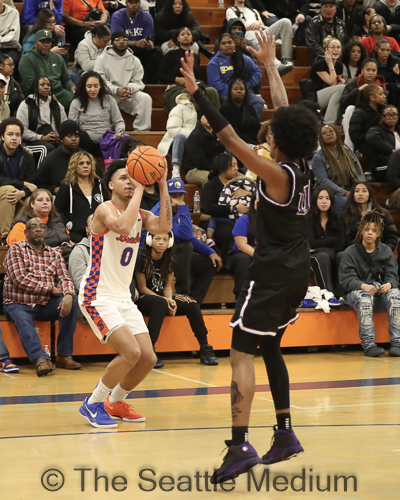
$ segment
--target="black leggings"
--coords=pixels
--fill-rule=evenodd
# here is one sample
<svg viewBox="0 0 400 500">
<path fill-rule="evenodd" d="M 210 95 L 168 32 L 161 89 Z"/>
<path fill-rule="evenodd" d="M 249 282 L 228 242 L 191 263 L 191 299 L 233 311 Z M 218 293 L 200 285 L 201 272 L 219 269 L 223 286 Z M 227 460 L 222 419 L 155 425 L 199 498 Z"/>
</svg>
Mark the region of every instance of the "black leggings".
<svg viewBox="0 0 400 500">
<path fill-rule="evenodd" d="M 140 312 L 145 316 L 149 317 L 148 328 L 153 347 L 158 339 L 164 318 L 168 312 L 168 304 L 164 297 L 153 295 L 143 295 L 135 302 Z M 207 343 L 207 329 L 198 303 L 191 298 L 186 296 L 175 295 L 175 300 L 177 307 L 176 316 L 187 316 L 192 330 L 200 346 Z"/>
</svg>

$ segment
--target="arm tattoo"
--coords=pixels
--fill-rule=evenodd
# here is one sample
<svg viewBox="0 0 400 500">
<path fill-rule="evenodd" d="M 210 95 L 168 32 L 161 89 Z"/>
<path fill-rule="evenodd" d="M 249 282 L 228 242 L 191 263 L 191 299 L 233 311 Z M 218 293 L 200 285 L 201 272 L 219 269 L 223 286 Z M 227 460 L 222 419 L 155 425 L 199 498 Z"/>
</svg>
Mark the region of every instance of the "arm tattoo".
<svg viewBox="0 0 400 500">
<path fill-rule="evenodd" d="M 279 75 L 277 68 L 275 64 L 270 64 L 266 66 L 266 73 L 268 76 L 270 87 L 270 91 L 274 110 L 275 109 L 280 107 L 284 107 L 288 106 L 288 100 L 285 87 Z"/>
<path fill-rule="evenodd" d="M 240 409 L 240 404 L 243 400 L 244 398 L 242 394 L 240 393 L 237 382 L 233 381 L 232 380 L 231 387 L 231 407 L 232 421 L 235 421 L 240 413 L 243 413 Z"/>
<path fill-rule="evenodd" d="M 167 198 L 165 202 L 166 218 L 168 223 L 172 225 L 173 214 L 172 213 L 172 208 L 169 196 L 167 196 Z"/>
</svg>

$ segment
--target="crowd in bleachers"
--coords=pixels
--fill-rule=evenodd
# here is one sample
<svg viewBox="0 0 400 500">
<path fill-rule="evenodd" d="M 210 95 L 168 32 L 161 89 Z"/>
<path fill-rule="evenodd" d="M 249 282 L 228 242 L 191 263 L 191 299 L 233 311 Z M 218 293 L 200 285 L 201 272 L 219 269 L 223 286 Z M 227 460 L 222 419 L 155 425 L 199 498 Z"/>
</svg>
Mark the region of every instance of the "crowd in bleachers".
<svg viewBox="0 0 400 500">
<path fill-rule="evenodd" d="M 400 89 L 400 5 L 392 0 L 358 3 L 353 0 L 290 0 L 284 3 L 270 0 L 236 0 L 227 8 L 220 38 L 211 46 L 209 34 L 204 32 L 187 0 L 115 0 L 53 0 L 49 2 L 26 0 L 18 10 L 11 0 L 0 1 L 0 216 L 1 246 L 11 246 L 26 239 L 27 223 L 36 216 L 46 225 L 45 243 L 59 253 L 68 267 L 74 257 L 74 244 L 86 251 L 87 221 L 99 204 L 109 199 L 108 187 L 102 181 L 104 167 L 110 159 L 124 158 L 142 142 L 133 138 L 124 118 L 130 114 L 135 132 L 146 132 L 152 128 L 152 98 L 146 91 L 146 84 L 167 84 L 162 98 L 168 118 L 165 135 L 157 148 L 171 160 L 172 170 L 169 187 L 174 213 L 176 293 L 190 295 L 201 304 L 217 270 L 223 269 L 235 277 L 234 293 L 237 297 L 256 245 L 255 218 L 257 206 L 253 195 L 256 180 L 250 166 L 244 166 L 225 150 L 186 89 L 179 62 L 187 49 L 195 52 L 194 69 L 200 87 L 246 143 L 258 153 L 270 158 L 272 139 L 269 121 L 260 122 L 267 106 L 262 96 L 262 71 L 253 52 L 259 48 L 256 31 L 263 28 L 276 37 L 282 59 L 274 60 L 281 77 L 294 70 L 293 46 L 307 46 L 310 59 L 310 76 L 299 83 L 302 95 L 298 103 L 313 110 L 321 121 L 318 152 L 308 161 L 312 167 L 314 193 L 307 232 L 312 254 L 312 270 L 317 285 L 331 293 L 330 305 L 337 306 L 344 289 L 338 277 L 341 254 L 354 242 L 362 216 L 374 210 L 380 214 L 383 222 L 382 242 L 395 252 L 399 236 L 389 209 L 400 209 L 400 129 L 399 120 Z M 185 183 L 195 184 L 201 193 L 202 213 L 196 234 L 202 238 L 194 237 L 189 208 L 184 199 Z M 158 212 L 158 185 L 146 185 L 141 208 Z M 390 193 L 385 208 L 378 205 L 368 181 L 388 183 Z M 77 370 L 69 344 L 58 365 Z M 201 81 L 201 54 L 208 59 L 206 82 Z M 49 355 L 35 353 L 29 356 L 34 365 Z M 58 289 L 54 281 L 43 295 L 52 297 L 52 288 Z M 7 309 L 16 296 L 6 298 Z M 41 372 L 51 371 L 45 362 Z"/>
</svg>

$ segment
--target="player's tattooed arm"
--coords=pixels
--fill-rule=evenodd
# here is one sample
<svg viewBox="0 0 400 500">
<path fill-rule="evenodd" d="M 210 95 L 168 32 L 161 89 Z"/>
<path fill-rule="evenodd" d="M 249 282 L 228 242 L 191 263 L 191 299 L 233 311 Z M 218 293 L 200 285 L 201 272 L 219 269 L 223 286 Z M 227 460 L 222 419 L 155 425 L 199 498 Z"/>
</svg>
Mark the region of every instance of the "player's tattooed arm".
<svg viewBox="0 0 400 500">
<path fill-rule="evenodd" d="M 240 393 L 239 388 L 237 382 L 233 381 L 231 383 L 231 407 L 232 421 L 234 422 L 242 411 L 240 408 L 240 403 L 242 402 L 244 398 L 242 394 Z"/>
<path fill-rule="evenodd" d="M 270 90 L 272 103 L 274 109 L 281 107 L 285 107 L 289 105 L 286 90 L 279 74 L 277 68 L 275 64 L 268 64 L 265 68 L 268 78 L 270 86 Z"/>
</svg>

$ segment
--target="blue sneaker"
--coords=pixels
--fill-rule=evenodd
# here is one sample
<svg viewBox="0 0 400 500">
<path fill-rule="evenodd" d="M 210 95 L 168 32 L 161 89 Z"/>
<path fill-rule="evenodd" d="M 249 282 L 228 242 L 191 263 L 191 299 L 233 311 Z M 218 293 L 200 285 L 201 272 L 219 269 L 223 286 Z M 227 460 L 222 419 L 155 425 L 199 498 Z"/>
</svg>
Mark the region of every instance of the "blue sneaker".
<svg viewBox="0 0 400 500">
<path fill-rule="evenodd" d="M 332 307 L 340 307 L 344 305 L 344 303 L 340 301 L 335 298 L 332 298 L 328 300 L 329 305 Z"/>
<path fill-rule="evenodd" d="M 317 307 L 318 303 L 311 299 L 304 299 L 300 305 L 300 308 L 313 308 Z"/>
<path fill-rule="evenodd" d="M 19 367 L 9 358 L 1 360 L 0 361 L 0 371 L 7 373 L 19 372 Z"/>
<path fill-rule="evenodd" d="M 100 428 L 113 428 L 118 427 L 118 424 L 109 416 L 104 407 L 104 403 L 100 402 L 91 404 L 88 404 L 89 396 L 84 401 L 82 405 L 79 409 L 79 413 L 85 418 L 86 418 L 93 427 Z"/>
</svg>

